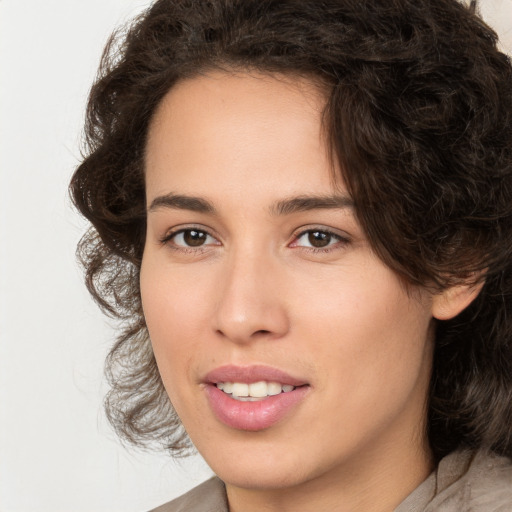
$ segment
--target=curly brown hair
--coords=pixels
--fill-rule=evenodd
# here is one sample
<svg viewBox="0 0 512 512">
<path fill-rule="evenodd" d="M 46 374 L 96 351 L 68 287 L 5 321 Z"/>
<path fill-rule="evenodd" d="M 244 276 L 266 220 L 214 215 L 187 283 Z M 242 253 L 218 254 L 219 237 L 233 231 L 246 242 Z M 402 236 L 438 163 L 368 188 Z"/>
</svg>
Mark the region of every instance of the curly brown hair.
<svg viewBox="0 0 512 512">
<path fill-rule="evenodd" d="M 144 155 L 148 126 L 159 103 L 174 84 L 212 69 L 245 69 L 304 76 L 321 82 L 326 88 L 325 122 L 329 140 L 355 204 L 356 214 L 372 246 L 382 260 L 408 282 L 417 285 L 435 285 L 439 290 L 485 273 L 485 283 L 479 297 L 455 319 L 438 322 L 428 417 L 428 436 L 432 450 L 438 458 L 462 446 L 489 449 L 512 457 L 512 67 L 508 57 L 496 49 L 497 35 L 470 9 L 453 0 L 159 0 L 124 30 L 112 35 L 103 55 L 99 75 L 91 91 L 87 110 L 85 155 L 69 186 L 75 206 L 93 225 L 80 243 L 78 252 L 86 272 L 86 285 L 102 309 L 122 321 L 122 330 L 107 359 L 106 370 L 112 388 L 105 401 L 108 417 L 122 438 L 145 447 L 155 442 L 177 455 L 185 454 L 191 445 L 164 390 L 154 358 L 141 307 L 139 274 L 145 239 Z"/>
</svg>

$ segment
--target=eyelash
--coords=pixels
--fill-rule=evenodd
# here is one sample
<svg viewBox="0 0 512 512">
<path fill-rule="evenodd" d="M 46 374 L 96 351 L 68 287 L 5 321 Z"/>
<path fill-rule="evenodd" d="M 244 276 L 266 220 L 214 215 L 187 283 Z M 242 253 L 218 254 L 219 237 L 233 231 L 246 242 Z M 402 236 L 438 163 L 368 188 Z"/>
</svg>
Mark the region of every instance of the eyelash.
<svg viewBox="0 0 512 512">
<path fill-rule="evenodd" d="M 310 227 L 312 228 L 304 229 L 293 235 L 293 242 L 288 246 L 300 248 L 314 254 L 322 253 L 325 254 L 344 247 L 350 243 L 350 239 L 323 227 Z M 205 251 L 208 245 L 200 245 L 196 247 L 180 245 L 170 243 L 179 235 L 187 232 L 194 231 L 201 233 L 208 237 L 216 238 L 203 228 L 191 226 L 190 227 L 182 228 L 169 232 L 160 239 L 160 243 L 169 247 L 173 250 L 179 251 L 183 253 L 192 253 L 197 254 Z M 326 247 L 300 246 L 294 244 L 303 237 L 313 233 L 320 233 L 328 236 L 338 242 L 333 244 L 329 243 Z"/>
<path fill-rule="evenodd" d="M 331 239 L 326 247 L 302 246 L 295 245 L 295 246 L 314 254 L 321 253 L 325 254 L 344 247 L 350 243 L 350 239 L 339 234 L 329 229 L 322 227 L 315 227 L 311 228 L 305 229 L 294 235 L 294 242 L 289 246 L 294 247 L 294 244 L 304 236 L 315 233 L 320 233 L 326 235 L 328 235 Z M 333 238 L 336 243 L 331 244 Z"/>
<path fill-rule="evenodd" d="M 190 246 L 178 245 L 174 243 L 170 243 L 179 235 L 192 231 L 206 235 L 206 237 L 211 237 L 215 239 L 216 238 L 206 230 L 202 228 L 193 226 L 182 228 L 166 233 L 166 235 L 160 239 L 160 243 L 167 246 L 173 250 L 179 251 L 185 253 L 192 253 L 196 254 L 204 252 L 207 246 L 208 245 L 201 245 L 196 247 Z"/>
</svg>

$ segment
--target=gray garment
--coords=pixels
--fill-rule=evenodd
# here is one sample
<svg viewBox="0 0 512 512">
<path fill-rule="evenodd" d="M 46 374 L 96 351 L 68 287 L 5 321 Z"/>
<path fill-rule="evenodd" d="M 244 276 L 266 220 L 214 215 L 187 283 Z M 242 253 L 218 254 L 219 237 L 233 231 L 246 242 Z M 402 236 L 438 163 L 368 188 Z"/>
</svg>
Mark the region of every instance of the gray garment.
<svg viewBox="0 0 512 512">
<path fill-rule="evenodd" d="M 475 454 L 467 451 L 453 453 L 442 459 L 435 471 L 399 505 L 394 512 L 512 512 L 512 463 L 510 459 L 480 452 Z M 180 497 L 149 512 L 229 512 L 224 484 L 220 479 L 214 477 Z"/>
<path fill-rule="evenodd" d="M 479 452 L 475 454 L 468 451 L 454 452 L 441 460 L 436 470 L 396 508 L 394 512 L 512 512 L 512 460 Z"/>
<path fill-rule="evenodd" d="M 222 481 L 215 476 L 185 494 L 172 501 L 158 507 L 149 512 L 229 512 L 226 493 L 224 485 Z"/>
</svg>

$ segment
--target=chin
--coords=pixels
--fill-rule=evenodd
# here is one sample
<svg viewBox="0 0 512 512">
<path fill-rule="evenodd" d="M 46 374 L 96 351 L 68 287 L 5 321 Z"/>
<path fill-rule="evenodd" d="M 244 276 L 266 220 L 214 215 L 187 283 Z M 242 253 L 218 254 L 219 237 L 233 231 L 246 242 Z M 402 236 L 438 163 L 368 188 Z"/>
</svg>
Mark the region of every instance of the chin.
<svg viewBox="0 0 512 512">
<path fill-rule="evenodd" d="M 215 444 L 223 447 L 222 452 L 212 448 L 212 444 L 208 445 L 205 450 L 198 449 L 217 476 L 227 484 L 240 488 L 273 490 L 289 488 L 302 484 L 319 476 L 329 469 L 331 465 L 321 461 L 309 460 L 312 454 L 310 449 L 303 450 L 295 444 L 281 440 L 269 439 L 269 433 L 262 432 L 252 433 L 246 432 Z"/>
<path fill-rule="evenodd" d="M 237 464 L 233 467 L 229 466 L 220 468 L 216 473 L 219 478 L 229 485 L 241 488 L 258 490 L 276 490 L 280 489 L 291 488 L 301 484 L 308 479 L 306 475 L 302 473 L 298 473 L 298 469 L 296 465 L 292 466 L 276 465 L 261 463 L 254 464 L 250 461 L 245 464 Z"/>
</svg>

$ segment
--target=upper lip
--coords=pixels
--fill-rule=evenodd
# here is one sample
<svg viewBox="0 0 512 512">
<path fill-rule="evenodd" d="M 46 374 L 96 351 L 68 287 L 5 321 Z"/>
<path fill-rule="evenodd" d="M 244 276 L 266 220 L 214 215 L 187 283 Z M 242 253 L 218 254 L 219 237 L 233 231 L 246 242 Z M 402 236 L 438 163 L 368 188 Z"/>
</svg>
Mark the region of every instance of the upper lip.
<svg viewBox="0 0 512 512">
<path fill-rule="evenodd" d="M 292 376 L 285 372 L 279 369 L 263 365 L 238 366 L 236 365 L 227 365 L 216 368 L 205 375 L 204 382 L 214 384 L 221 382 L 236 382 L 249 384 L 260 381 L 275 382 L 285 385 L 291 385 L 295 387 L 301 386 L 307 384 L 305 380 Z"/>
</svg>

